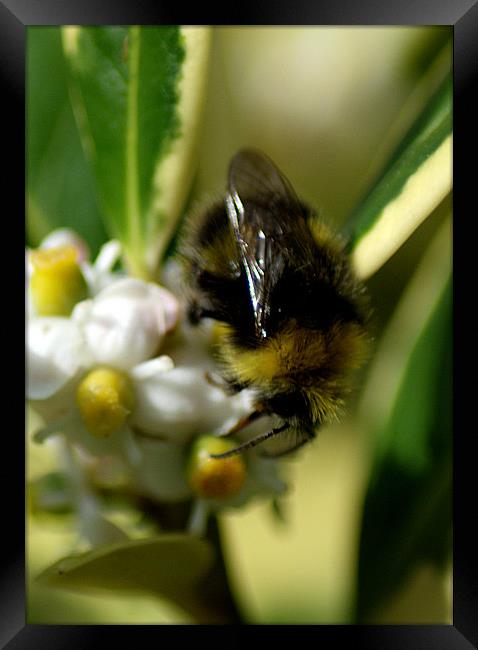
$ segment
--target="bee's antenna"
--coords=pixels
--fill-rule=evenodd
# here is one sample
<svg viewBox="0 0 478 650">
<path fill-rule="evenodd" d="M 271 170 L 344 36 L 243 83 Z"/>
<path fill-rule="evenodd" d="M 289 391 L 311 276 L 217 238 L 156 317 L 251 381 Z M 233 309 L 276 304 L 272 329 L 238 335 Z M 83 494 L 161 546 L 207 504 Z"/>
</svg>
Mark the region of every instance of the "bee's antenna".
<svg viewBox="0 0 478 650">
<path fill-rule="evenodd" d="M 266 440 L 280 433 L 289 428 L 289 424 L 286 423 L 281 426 L 273 429 L 265 433 L 258 435 L 250 440 L 243 443 L 232 449 L 222 453 L 218 454 L 211 454 L 209 455 L 211 458 L 220 459 L 226 458 L 230 456 L 235 455 L 243 451 L 256 446 Z"/>
</svg>

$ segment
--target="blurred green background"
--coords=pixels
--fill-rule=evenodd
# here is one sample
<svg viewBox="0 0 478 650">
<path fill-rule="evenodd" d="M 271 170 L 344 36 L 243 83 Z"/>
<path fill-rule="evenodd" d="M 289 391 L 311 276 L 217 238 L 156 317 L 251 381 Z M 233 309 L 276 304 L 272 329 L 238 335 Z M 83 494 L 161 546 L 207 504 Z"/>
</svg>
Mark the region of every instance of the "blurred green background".
<svg viewBox="0 0 478 650">
<path fill-rule="evenodd" d="M 434 317 L 434 311 L 451 259 L 451 200 L 449 196 L 390 260 L 368 281 L 374 312 L 375 355 L 360 377 L 360 386 L 348 403 L 348 414 L 342 424 L 324 429 L 312 446 L 284 464 L 291 488 L 283 504 L 285 524 L 274 518 L 270 504 L 260 503 L 221 516 L 232 582 L 248 621 L 262 623 L 347 623 L 355 621 L 358 577 L 378 551 L 381 521 L 371 522 L 378 532 L 368 552 L 360 545 L 364 503 L 372 476 L 381 481 L 380 450 L 386 439 L 391 448 L 410 418 L 422 422 L 420 431 L 436 431 L 428 413 L 441 401 L 445 423 L 450 423 L 451 389 L 447 384 L 431 394 L 426 390 L 430 354 L 415 354 L 415 341 L 420 339 L 424 347 L 443 355 L 451 330 L 444 318 L 451 308 L 446 306 Z M 450 28 L 437 27 L 226 27 L 213 29 L 211 65 L 201 132 L 197 172 L 189 202 L 222 193 L 228 161 L 238 148 L 251 145 L 265 151 L 287 175 L 298 193 L 338 229 L 371 185 L 392 152 L 451 67 Z M 27 165 L 27 240 L 34 246 L 54 227 L 72 226 L 89 242 L 93 255 L 107 238 L 101 219 L 92 171 L 83 150 L 71 105 L 59 29 L 28 27 Z M 58 558 L 70 553 L 73 536 L 69 517 L 33 516 L 28 519 L 29 623 L 140 623 L 189 622 L 188 616 L 171 605 L 148 596 L 79 595 L 36 585 L 33 577 Z M 364 618 L 373 623 L 451 623 L 451 543 L 437 561 L 427 544 L 420 542 L 394 588 L 386 586 Z M 395 410 L 397 401 L 383 388 L 386 376 L 406 387 L 406 364 L 418 381 L 414 394 L 417 408 Z M 53 448 L 28 446 L 27 460 L 29 480 L 55 467 Z M 444 443 L 443 462 L 451 468 L 451 448 Z M 402 349 L 395 345 L 392 333 L 398 329 L 403 340 Z M 451 515 L 444 511 L 444 539 L 451 524 Z M 451 428 L 444 427 L 443 440 L 451 442 Z M 397 518 L 397 535 L 409 535 Z M 398 434 L 388 432 L 391 419 Z M 436 476 L 434 466 L 423 477 Z M 433 480 L 427 478 L 427 489 L 433 489 Z M 436 527 L 432 516 L 426 526 Z"/>
</svg>

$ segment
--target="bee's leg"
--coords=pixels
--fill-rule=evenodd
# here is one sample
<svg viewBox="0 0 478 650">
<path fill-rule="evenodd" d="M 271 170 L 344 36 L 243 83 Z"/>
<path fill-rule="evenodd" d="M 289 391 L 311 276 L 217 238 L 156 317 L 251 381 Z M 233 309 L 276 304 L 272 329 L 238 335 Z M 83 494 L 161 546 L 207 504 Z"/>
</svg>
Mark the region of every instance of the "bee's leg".
<svg viewBox="0 0 478 650">
<path fill-rule="evenodd" d="M 208 310 L 204 309 L 198 302 L 194 301 L 189 304 L 187 311 L 187 315 L 189 322 L 193 325 L 197 325 L 204 318 L 208 316 Z"/>
<path fill-rule="evenodd" d="M 242 390 L 246 387 L 245 385 L 230 381 L 225 379 L 218 374 L 210 371 L 205 371 L 205 378 L 208 383 L 213 386 L 222 389 L 225 394 L 230 395 L 234 395 Z"/>
<path fill-rule="evenodd" d="M 218 374 L 210 371 L 205 371 L 205 377 L 206 381 L 212 386 L 222 389 L 225 393 L 232 393 L 237 391 L 231 391 L 229 384 Z"/>
<path fill-rule="evenodd" d="M 272 430 L 262 434 L 260 434 L 248 441 L 247 441 L 228 451 L 220 454 L 210 454 L 210 457 L 218 459 L 226 458 L 256 446 L 266 440 L 280 433 L 289 428 L 289 424 L 285 423 L 285 424 Z M 260 416 L 263 414 L 259 412 Z M 233 431 L 231 430 L 229 433 Z"/>
<path fill-rule="evenodd" d="M 259 410 L 256 410 L 251 413 L 238 420 L 235 425 L 229 429 L 225 435 L 227 436 L 236 433 L 244 428 L 257 419 L 261 416 L 266 414 L 264 412 Z"/>
<path fill-rule="evenodd" d="M 189 305 L 187 311 L 187 316 L 188 320 L 192 325 L 196 325 L 200 322 L 201 318 L 202 311 L 197 303 L 194 302 Z"/>
<path fill-rule="evenodd" d="M 222 320 L 221 314 L 217 311 L 208 307 L 201 306 L 198 302 L 191 302 L 188 307 L 186 314 L 189 321 L 192 325 L 198 325 L 201 320 L 205 318 L 210 318 L 216 320 Z"/>
</svg>

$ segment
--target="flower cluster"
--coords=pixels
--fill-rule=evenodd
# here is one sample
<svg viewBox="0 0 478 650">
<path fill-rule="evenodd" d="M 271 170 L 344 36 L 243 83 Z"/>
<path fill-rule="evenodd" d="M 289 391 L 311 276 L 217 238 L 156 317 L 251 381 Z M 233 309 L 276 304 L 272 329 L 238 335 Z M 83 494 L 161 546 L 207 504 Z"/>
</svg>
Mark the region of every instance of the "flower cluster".
<svg viewBox="0 0 478 650">
<path fill-rule="evenodd" d="M 285 489 L 275 460 L 261 458 L 254 450 L 224 459 L 211 459 L 210 454 L 225 451 L 241 441 L 241 436 L 249 437 L 271 426 L 269 417 L 251 424 L 234 442 L 223 435 L 252 410 L 252 396 L 247 390 L 231 395 L 209 377 L 215 366 L 211 351 L 213 327 L 191 328 L 184 317 L 180 299 L 169 289 L 112 270 L 121 253 L 119 242 L 110 241 L 101 250 L 95 262 L 91 263 L 85 243 L 72 231 L 62 230 L 51 234 L 36 251 L 27 251 L 27 303 L 29 308 L 27 340 L 27 396 L 32 407 L 42 418 L 44 425 L 34 433 L 34 440 L 39 443 L 53 436 L 61 438 L 85 460 L 100 462 L 113 459 L 120 463 L 130 483 L 138 493 L 163 502 L 175 502 L 195 498 L 190 525 L 192 532 L 202 533 L 208 512 L 230 506 L 240 506 L 256 495 L 276 495 Z"/>
</svg>

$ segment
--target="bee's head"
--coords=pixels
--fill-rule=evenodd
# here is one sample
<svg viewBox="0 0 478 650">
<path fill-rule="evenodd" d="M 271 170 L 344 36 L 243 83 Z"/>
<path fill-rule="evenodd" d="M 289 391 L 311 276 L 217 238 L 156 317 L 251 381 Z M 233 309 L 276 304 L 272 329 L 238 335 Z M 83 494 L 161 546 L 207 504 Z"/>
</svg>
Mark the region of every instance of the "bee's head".
<svg viewBox="0 0 478 650">
<path fill-rule="evenodd" d="M 272 395 L 263 395 L 261 402 L 267 411 L 278 416 L 283 419 L 289 421 L 298 418 L 302 420 L 307 420 L 310 413 L 310 403 L 307 397 L 306 391 L 301 389 L 294 389 L 296 390 L 282 391 Z"/>
</svg>

